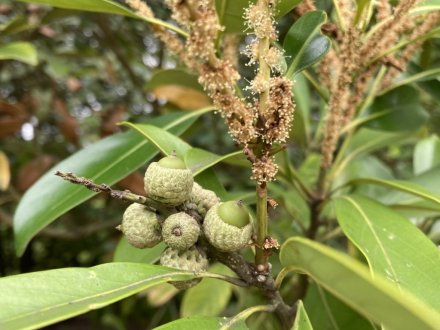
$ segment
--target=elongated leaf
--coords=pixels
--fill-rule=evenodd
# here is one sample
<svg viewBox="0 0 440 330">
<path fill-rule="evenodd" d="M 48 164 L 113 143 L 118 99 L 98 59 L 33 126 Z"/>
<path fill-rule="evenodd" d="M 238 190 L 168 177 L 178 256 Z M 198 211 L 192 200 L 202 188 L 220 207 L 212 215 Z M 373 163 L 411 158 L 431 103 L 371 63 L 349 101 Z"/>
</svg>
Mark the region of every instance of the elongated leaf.
<svg viewBox="0 0 440 330">
<path fill-rule="evenodd" d="M 0 60 L 15 60 L 20 61 L 26 63 L 30 65 L 35 65 L 38 63 L 37 52 L 35 48 L 31 43 L 27 42 L 12 42 L 4 45 L 0 45 Z"/>
<path fill-rule="evenodd" d="M 95 195 L 95 193 L 77 185 L 70 184 L 53 175 L 56 170 L 70 172 L 93 179 L 100 183 L 113 184 L 144 164 L 157 154 L 157 149 L 139 134 L 135 132 L 128 132 L 111 136 L 81 150 L 55 166 L 36 182 L 23 196 L 14 215 L 14 230 L 16 251 L 18 255 L 22 255 L 26 246 L 32 237 L 58 217 L 79 204 Z M 151 124 L 162 126 L 174 134 L 180 134 L 188 128 L 203 111 L 186 114 L 174 114 L 151 120 Z"/>
<path fill-rule="evenodd" d="M 336 216 L 344 232 L 365 256 L 374 274 L 380 274 L 386 277 L 398 287 L 404 289 L 440 312 L 440 289 L 437 282 L 440 277 L 440 253 L 437 248 L 427 237 L 405 218 L 386 207 L 369 198 L 358 196 L 344 196 L 335 200 Z"/>
<path fill-rule="evenodd" d="M 293 330 L 313 330 L 313 328 L 310 322 L 309 318 L 305 309 L 302 301 L 300 300 L 298 303 L 297 308 L 297 312 L 294 325 L 292 329 Z"/>
<path fill-rule="evenodd" d="M 320 28 L 327 18 L 326 13 L 322 11 L 313 11 L 305 14 L 298 19 L 289 30 L 284 40 L 283 45 L 286 52 L 288 66 L 288 70 L 285 76 L 290 77 L 312 65 L 321 59 L 328 51 L 330 49 L 331 43 L 330 39 L 320 33 Z"/>
<path fill-rule="evenodd" d="M 195 176 L 218 163 L 239 155 L 242 155 L 242 151 L 235 152 L 222 156 L 220 156 L 205 150 L 197 148 L 193 148 L 188 150 L 184 157 L 186 166 L 191 169 Z"/>
<path fill-rule="evenodd" d="M 415 13 L 419 14 L 422 13 L 437 11 L 440 10 L 440 0 L 427 0 L 422 2 L 410 12 Z"/>
<path fill-rule="evenodd" d="M 181 139 L 170 133 L 165 130 L 155 126 L 144 124 L 135 124 L 127 122 L 123 122 L 120 124 L 129 127 L 135 130 L 141 134 L 158 148 L 162 153 L 166 155 L 170 155 L 175 152 L 178 157 L 182 158 L 191 147 L 190 145 Z"/>
<path fill-rule="evenodd" d="M 163 325 L 159 327 L 154 328 L 154 330 L 177 330 L 175 329 L 184 330 L 217 330 L 221 329 L 225 330 L 229 329 L 240 330 L 244 330 L 248 329 L 243 320 L 241 322 L 232 326 L 228 326 L 227 321 L 229 319 L 222 317 L 195 316 L 194 316 L 193 317 L 183 318 Z"/>
<path fill-rule="evenodd" d="M 307 146 L 308 144 L 310 132 L 310 93 L 308 84 L 306 79 L 303 74 L 297 74 L 295 78 L 295 82 L 293 86 L 293 91 L 296 105 L 295 110 L 295 120 L 293 121 L 293 125 L 291 133 L 291 137 L 295 140 L 294 141 L 302 146 Z"/>
<path fill-rule="evenodd" d="M 439 204 L 440 206 L 440 196 L 434 193 L 427 190 L 422 186 L 411 182 L 400 180 L 386 180 L 375 178 L 356 178 L 345 184 L 345 185 L 368 184 L 378 185 L 401 191 Z"/>
<path fill-rule="evenodd" d="M 437 329 L 440 322 L 440 314 L 405 290 L 399 290 L 391 282 L 378 275 L 373 279 L 368 268 L 357 261 L 337 251 L 323 245 L 304 238 L 295 237 L 286 241 L 281 248 L 280 257 L 283 266 L 288 266 L 308 274 L 319 284 L 334 295 L 362 314 L 376 322 L 390 329 L 408 330 L 419 329 Z"/>
<path fill-rule="evenodd" d="M 163 242 L 151 248 L 142 249 L 136 248 L 128 243 L 124 236 L 122 236 L 116 248 L 115 253 L 113 259 L 114 262 L 131 262 L 152 264 L 159 260 L 160 256 L 162 252 L 166 247 Z"/>
<path fill-rule="evenodd" d="M 176 85 L 183 86 L 194 89 L 198 91 L 203 92 L 203 88 L 198 82 L 197 76 L 194 75 L 185 70 L 181 69 L 169 69 L 167 70 L 162 70 L 155 72 L 146 85 L 146 89 L 153 89 L 161 86 L 168 85 Z"/>
<path fill-rule="evenodd" d="M 34 3 L 53 6 L 60 8 L 103 13 L 115 14 L 127 16 L 132 17 L 138 17 L 135 13 L 123 6 L 115 2 L 108 0 L 19 0 L 23 2 Z"/>
<path fill-rule="evenodd" d="M 194 287 L 189 289 L 185 292 L 182 300 L 180 313 L 182 317 L 187 317 L 199 315 L 200 316 L 218 316 L 226 307 L 232 295 L 232 283 L 224 282 L 209 278 L 203 278 L 201 283 Z M 209 272 L 214 273 L 220 273 L 229 275 L 233 275 L 226 266 L 219 264 L 215 264 L 209 268 Z"/>
<path fill-rule="evenodd" d="M 149 287 L 172 280 L 186 280 L 194 277 L 193 273 L 153 265 L 126 263 L 109 263 L 90 268 L 68 268 L 45 271 L 0 278 L 0 306 L 0 329 L 35 329 L 96 309 L 101 308 L 109 304 L 141 291 Z"/>
<path fill-rule="evenodd" d="M 417 175 L 422 173 L 440 164 L 440 139 L 437 135 L 433 135 L 428 138 L 422 140 L 417 143 L 414 150 L 413 161 L 414 174 Z"/>
</svg>

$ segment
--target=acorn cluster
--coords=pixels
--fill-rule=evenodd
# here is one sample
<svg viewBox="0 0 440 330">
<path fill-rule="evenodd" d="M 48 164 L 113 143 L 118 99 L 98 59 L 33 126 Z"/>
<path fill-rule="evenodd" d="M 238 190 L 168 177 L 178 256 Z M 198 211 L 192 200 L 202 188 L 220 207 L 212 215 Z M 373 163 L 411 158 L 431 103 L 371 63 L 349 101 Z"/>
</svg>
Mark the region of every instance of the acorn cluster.
<svg viewBox="0 0 440 330">
<path fill-rule="evenodd" d="M 143 204 L 134 203 L 129 206 L 124 213 L 122 223 L 120 228 L 129 243 L 138 248 L 150 248 L 162 241 L 167 245 L 160 258 L 160 265 L 198 273 L 206 271 L 209 264 L 206 254 L 199 245 L 199 241 L 203 237 L 215 248 L 221 251 L 230 252 L 237 251 L 247 246 L 251 238 L 253 229 L 249 214 L 242 202 L 233 201 L 221 202 L 213 191 L 207 190 L 194 182 L 192 173 L 180 159 L 174 156 L 167 156 L 156 162 L 151 163 L 146 171 L 144 181 L 145 192 L 150 199 L 163 205 L 168 210 L 172 210 L 165 216 L 159 212 L 155 212 Z M 171 282 L 179 289 L 185 289 L 196 285 L 201 279 L 196 279 L 189 281 Z"/>
</svg>

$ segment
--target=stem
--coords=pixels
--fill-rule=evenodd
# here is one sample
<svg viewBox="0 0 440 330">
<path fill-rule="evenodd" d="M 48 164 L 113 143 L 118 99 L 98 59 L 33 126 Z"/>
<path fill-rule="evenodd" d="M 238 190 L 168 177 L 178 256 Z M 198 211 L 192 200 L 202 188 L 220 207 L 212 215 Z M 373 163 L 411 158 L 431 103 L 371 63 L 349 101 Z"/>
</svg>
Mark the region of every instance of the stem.
<svg viewBox="0 0 440 330">
<path fill-rule="evenodd" d="M 257 185 L 256 194 L 257 201 L 256 205 L 257 225 L 257 241 L 255 261 L 256 265 L 263 265 L 263 270 L 267 270 L 268 255 L 264 248 L 265 243 L 268 232 L 267 206 L 267 187 L 265 183 Z"/>
</svg>

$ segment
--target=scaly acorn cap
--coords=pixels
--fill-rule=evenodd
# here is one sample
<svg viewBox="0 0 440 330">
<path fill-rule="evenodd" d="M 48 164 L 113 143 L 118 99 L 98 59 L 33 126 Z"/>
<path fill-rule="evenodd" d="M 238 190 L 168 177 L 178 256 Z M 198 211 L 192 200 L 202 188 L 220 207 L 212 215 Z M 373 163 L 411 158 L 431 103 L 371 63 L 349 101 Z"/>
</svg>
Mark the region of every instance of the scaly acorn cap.
<svg viewBox="0 0 440 330">
<path fill-rule="evenodd" d="M 253 229 L 248 212 L 240 202 L 231 201 L 231 202 L 220 203 L 215 205 L 208 211 L 204 220 L 203 227 L 204 232 L 209 242 L 220 251 L 231 252 L 238 251 L 247 245 L 252 235 Z"/>
<path fill-rule="evenodd" d="M 184 212 L 181 212 L 170 215 L 164 222 L 162 228 L 162 236 L 165 243 L 170 247 L 177 250 L 182 251 L 186 250 L 192 246 L 197 242 L 200 232 L 200 226 L 198 222 L 192 217 Z"/>
<path fill-rule="evenodd" d="M 181 204 L 189 198 L 193 184 L 193 179 L 192 172 L 188 169 L 186 167 L 182 160 L 174 156 L 168 156 L 163 158 L 158 162 L 151 163 L 147 169 L 144 179 L 144 187 L 147 194 L 151 199 L 169 206 L 176 206 Z"/>
<path fill-rule="evenodd" d="M 194 246 L 184 251 L 179 251 L 170 247 L 165 250 L 162 254 L 160 260 L 160 264 L 164 266 L 197 273 L 204 272 L 208 269 L 209 263 L 205 253 Z M 182 290 L 187 289 L 199 283 L 202 279 L 194 279 L 187 281 L 170 281 L 169 283 L 173 285 L 178 289 Z"/>
<path fill-rule="evenodd" d="M 189 210 L 196 210 L 200 215 L 205 216 L 207 211 L 216 204 L 220 202 L 219 198 L 214 192 L 210 190 L 204 189 L 198 183 L 194 182 L 190 196 L 188 200 L 184 204 L 184 209 Z"/>
<path fill-rule="evenodd" d="M 155 213 L 147 209 L 143 204 L 133 203 L 124 212 L 121 226 L 121 230 L 130 244 L 138 248 L 152 247 L 158 244 L 161 240 L 161 226 Z"/>
</svg>

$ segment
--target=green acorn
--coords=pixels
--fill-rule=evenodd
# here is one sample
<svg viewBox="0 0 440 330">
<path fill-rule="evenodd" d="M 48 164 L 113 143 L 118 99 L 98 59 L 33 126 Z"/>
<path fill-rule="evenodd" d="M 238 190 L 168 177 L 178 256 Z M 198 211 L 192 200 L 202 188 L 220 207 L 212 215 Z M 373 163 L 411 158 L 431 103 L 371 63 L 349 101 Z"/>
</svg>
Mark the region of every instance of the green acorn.
<svg viewBox="0 0 440 330">
<path fill-rule="evenodd" d="M 160 264 L 164 266 L 178 269 L 187 271 L 191 271 L 196 273 L 205 272 L 208 268 L 209 263 L 205 253 L 194 246 L 184 251 L 179 251 L 170 247 L 165 250 L 162 254 L 160 260 Z M 187 289 L 194 286 L 199 283 L 202 279 L 195 279 L 187 281 L 170 281 L 169 283 L 173 285 L 178 289 L 182 290 Z"/>
<path fill-rule="evenodd" d="M 170 247 L 177 250 L 182 251 L 186 250 L 192 246 L 197 242 L 200 232 L 200 226 L 198 222 L 192 217 L 184 212 L 181 212 L 170 215 L 164 222 L 162 228 L 162 236 L 165 243 Z"/>
<path fill-rule="evenodd" d="M 161 241 L 161 226 L 155 213 L 147 209 L 144 205 L 136 203 L 132 203 L 126 210 L 123 215 L 122 223 L 120 228 L 129 243 L 138 248 L 153 247 Z"/>
<path fill-rule="evenodd" d="M 237 251 L 246 246 L 248 243 L 251 237 L 253 229 L 250 219 L 249 213 L 241 202 L 229 201 L 230 202 L 221 203 L 214 205 L 208 212 L 204 220 L 203 227 L 204 232 L 208 240 L 213 246 L 222 251 L 229 252 Z"/>
<path fill-rule="evenodd" d="M 167 156 L 156 162 L 151 163 L 147 169 L 144 179 L 144 187 L 147 194 L 151 199 L 169 206 L 176 206 L 181 204 L 189 198 L 193 184 L 193 179 L 192 172 L 188 169 L 186 167 L 183 161 L 174 156 Z"/>
<path fill-rule="evenodd" d="M 220 202 L 219 198 L 213 191 L 202 188 L 198 183 L 194 182 L 190 196 L 188 200 L 184 204 L 184 209 L 189 210 L 193 210 L 197 211 L 200 215 L 205 216 L 207 212 L 211 207 Z"/>
</svg>

